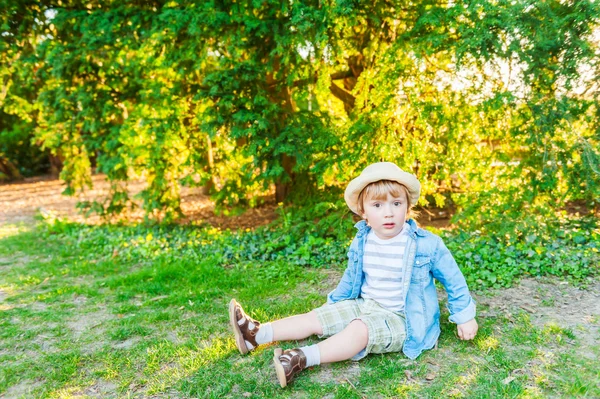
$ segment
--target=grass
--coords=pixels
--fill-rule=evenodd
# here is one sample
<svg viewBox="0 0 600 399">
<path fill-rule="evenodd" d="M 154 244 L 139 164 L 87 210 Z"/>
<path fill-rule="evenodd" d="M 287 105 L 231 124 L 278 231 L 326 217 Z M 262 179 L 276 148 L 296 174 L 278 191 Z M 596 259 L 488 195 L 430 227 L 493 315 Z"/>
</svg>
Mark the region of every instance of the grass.
<svg viewBox="0 0 600 399">
<path fill-rule="evenodd" d="M 247 356 L 239 356 L 228 328 L 227 303 L 235 296 L 257 320 L 271 320 L 319 307 L 343 270 L 340 261 L 329 270 L 299 265 L 284 259 L 235 261 L 226 257 L 227 237 L 212 229 L 197 227 L 182 233 L 174 230 L 165 236 L 143 229 L 59 226 L 52 229 L 21 226 L 0 226 L 0 397 L 13 398 L 127 397 L 180 398 L 323 398 L 491 398 L 600 397 L 600 344 L 591 347 L 588 358 L 582 356 L 575 332 L 553 325 L 534 327 L 526 313 L 479 317 L 480 332 L 474 342 L 460 342 L 455 335 L 455 328 L 443 313 L 439 349 L 425 353 L 414 362 L 399 354 L 373 355 L 358 363 L 346 362 L 306 370 L 288 389 L 279 389 L 271 363 L 273 346 L 262 347 Z M 196 240 L 198 244 L 178 252 L 177 245 L 165 245 L 165 237 L 172 242 Z M 299 344 L 292 342 L 280 344 L 289 349 Z M 221 243 L 217 247 L 208 245 L 211 240 Z"/>
</svg>

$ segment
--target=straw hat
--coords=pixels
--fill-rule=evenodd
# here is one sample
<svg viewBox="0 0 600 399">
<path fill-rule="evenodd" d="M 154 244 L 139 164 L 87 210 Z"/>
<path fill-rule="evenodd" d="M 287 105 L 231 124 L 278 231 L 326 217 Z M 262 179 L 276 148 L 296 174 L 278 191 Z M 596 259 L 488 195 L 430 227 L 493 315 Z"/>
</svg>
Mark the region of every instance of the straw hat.
<svg viewBox="0 0 600 399">
<path fill-rule="evenodd" d="M 419 198 L 420 192 L 420 183 L 416 177 L 412 174 L 404 171 L 392 162 L 381 162 L 372 164 L 366 167 L 359 176 L 352 180 L 348 185 L 345 191 L 344 197 L 347 204 L 352 211 L 357 214 L 359 213 L 357 207 L 359 195 L 365 187 L 371 183 L 383 180 L 388 180 L 397 182 L 405 186 L 408 190 L 411 204 L 416 204 Z"/>
</svg>

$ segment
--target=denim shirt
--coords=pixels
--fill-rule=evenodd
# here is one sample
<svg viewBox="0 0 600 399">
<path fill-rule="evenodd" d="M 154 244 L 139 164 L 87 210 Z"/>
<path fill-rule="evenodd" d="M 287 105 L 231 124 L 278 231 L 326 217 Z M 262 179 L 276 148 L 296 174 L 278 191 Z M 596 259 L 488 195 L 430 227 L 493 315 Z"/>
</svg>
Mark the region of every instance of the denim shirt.
<svg viewBox="0 0 600 399">
<path fill-rule="evenodd" d="M 475 318 L 476 314 L 475 303 L 469 292 L 465 279 L 454 259 L 440 237 L 418 227 L 413 219 L 407 221 L 410 228 L 407 247 L 404 258 L 405 274 L 403 279 L 405 298 L 404 316 L 406 321 L 406 337 L 403 347 L 404 354 L 411 359 L 418 357 L 423 351 L 434 347 L 440 334 L 440 311 L 434 278 L 443 285 L 448 295 L 448 307 L 450 314 L 450 321 L 457 324 L 463 324 Z M 363 219 L 354 226 L 359 230 L 351 244 L 348 254 L 348 266 L 337 288 L 328 294 L 327 303 L 334 303 L 342 300 L 358 298 L 365 279 L 363 271 L 363 256 L 367 235 L 371 229 Z"/>
</svg>

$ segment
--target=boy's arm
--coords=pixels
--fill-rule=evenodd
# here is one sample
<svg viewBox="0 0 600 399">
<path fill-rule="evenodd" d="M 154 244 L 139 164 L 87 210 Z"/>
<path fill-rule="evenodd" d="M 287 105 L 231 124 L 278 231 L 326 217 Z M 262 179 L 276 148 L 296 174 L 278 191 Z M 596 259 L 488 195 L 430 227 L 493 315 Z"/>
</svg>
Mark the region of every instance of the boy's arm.
<svg viewBox="0 0 600 399">
<path fill-rule="evenodd" d="M 450 312 L 450 321 L 462 327 L 459 329 L 465 331 L 470 335 L 473 331 L 473 323 L 463 326 L 467 323 L 473 321 L 475 325 L 476 308 L 475 303 L 469 292 L 465 279 L 456 262 L 450 252 L 440 238 L 434 259 L 432 270 L 433 276 L 443 285 L 448 295 L 448 308 Z M 459 331 L 459 337 L 463 332 Z M 477 328 L 474 329 L 476 334 Z"/>
<path fill-rule="evenodd" d="M 352 281 L 353 281 L 351 268 L 352 267 L 348 266 L 341 280 L 336 288 L 328 294 L 327 299 L 327 304 L 332 304 L 337 302 L 343 299 L 347 299 L 352 291 Z"/>
<path fill-rule="evenodd" d="M 463 324 L 458 324 L 457 329 L 458 335 L 461 340 L 470 340 L 474 338 L 478 330 L 478 325 L 475 319 L 473 319 Z"/>
<path fill-rule="evenodd" d="M 340 281 L 335 289 L 328 294 L 327 299 L 327 303 L 330 304 L 340 301 L 340 300 L 349 298 L 352 292 L 352 287 L 354 279 L 355 269 L 356 256 L 358 256 L 357 251 L 358 246 L 355 238 L 352 243 L 349 250 L 348 254 L 348 258 L 347 267 Z"/>
</svg>

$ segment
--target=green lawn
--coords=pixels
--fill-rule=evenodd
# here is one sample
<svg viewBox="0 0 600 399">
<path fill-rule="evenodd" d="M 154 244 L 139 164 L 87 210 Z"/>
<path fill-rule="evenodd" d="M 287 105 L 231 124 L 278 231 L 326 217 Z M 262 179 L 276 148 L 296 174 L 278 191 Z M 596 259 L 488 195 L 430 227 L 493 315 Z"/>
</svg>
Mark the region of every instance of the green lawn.
<svg viewBox="0 0 600 399">
<path fill-rule="evenodd" d="M 237 298 L 254 318 L 265 321 L 309 310 L 320 305 L 342 271 L 342 261 L 330 269 L 302 266 L 284 259 L 238 261 L 217 248 L 248 243 L 230 242 L 221 232 L 202 226 L 159 231 L 125 227 L 103 228 L 60 225 L 54 229 L 26 226 L 0 226 L 0 398 L 134 397 L 173 398 L 289 398 L 463 398 L 595 398 L 600 397 L 600 344 L 593 346 L 587 357 L 581 356 L 581 343 L 573 332 L 553 325 L 534 327 L 526 313 L 479 318 L 480 332 L 475 342 L 460 342 L 444 313 L 439 350 L 429 351 L 413 362 L 400 354 L 374 355 L 358 363 L 347 362 L 310 369 L 286 389 L 280 389 L 271 364 L 273 346 L 263 347 L 247 356 L 240 356 L 228 329 L 227 304 L 232 297 Z M 282 343 L 287 348 L 298 346 L 298 342 Z"/>
</svg>

